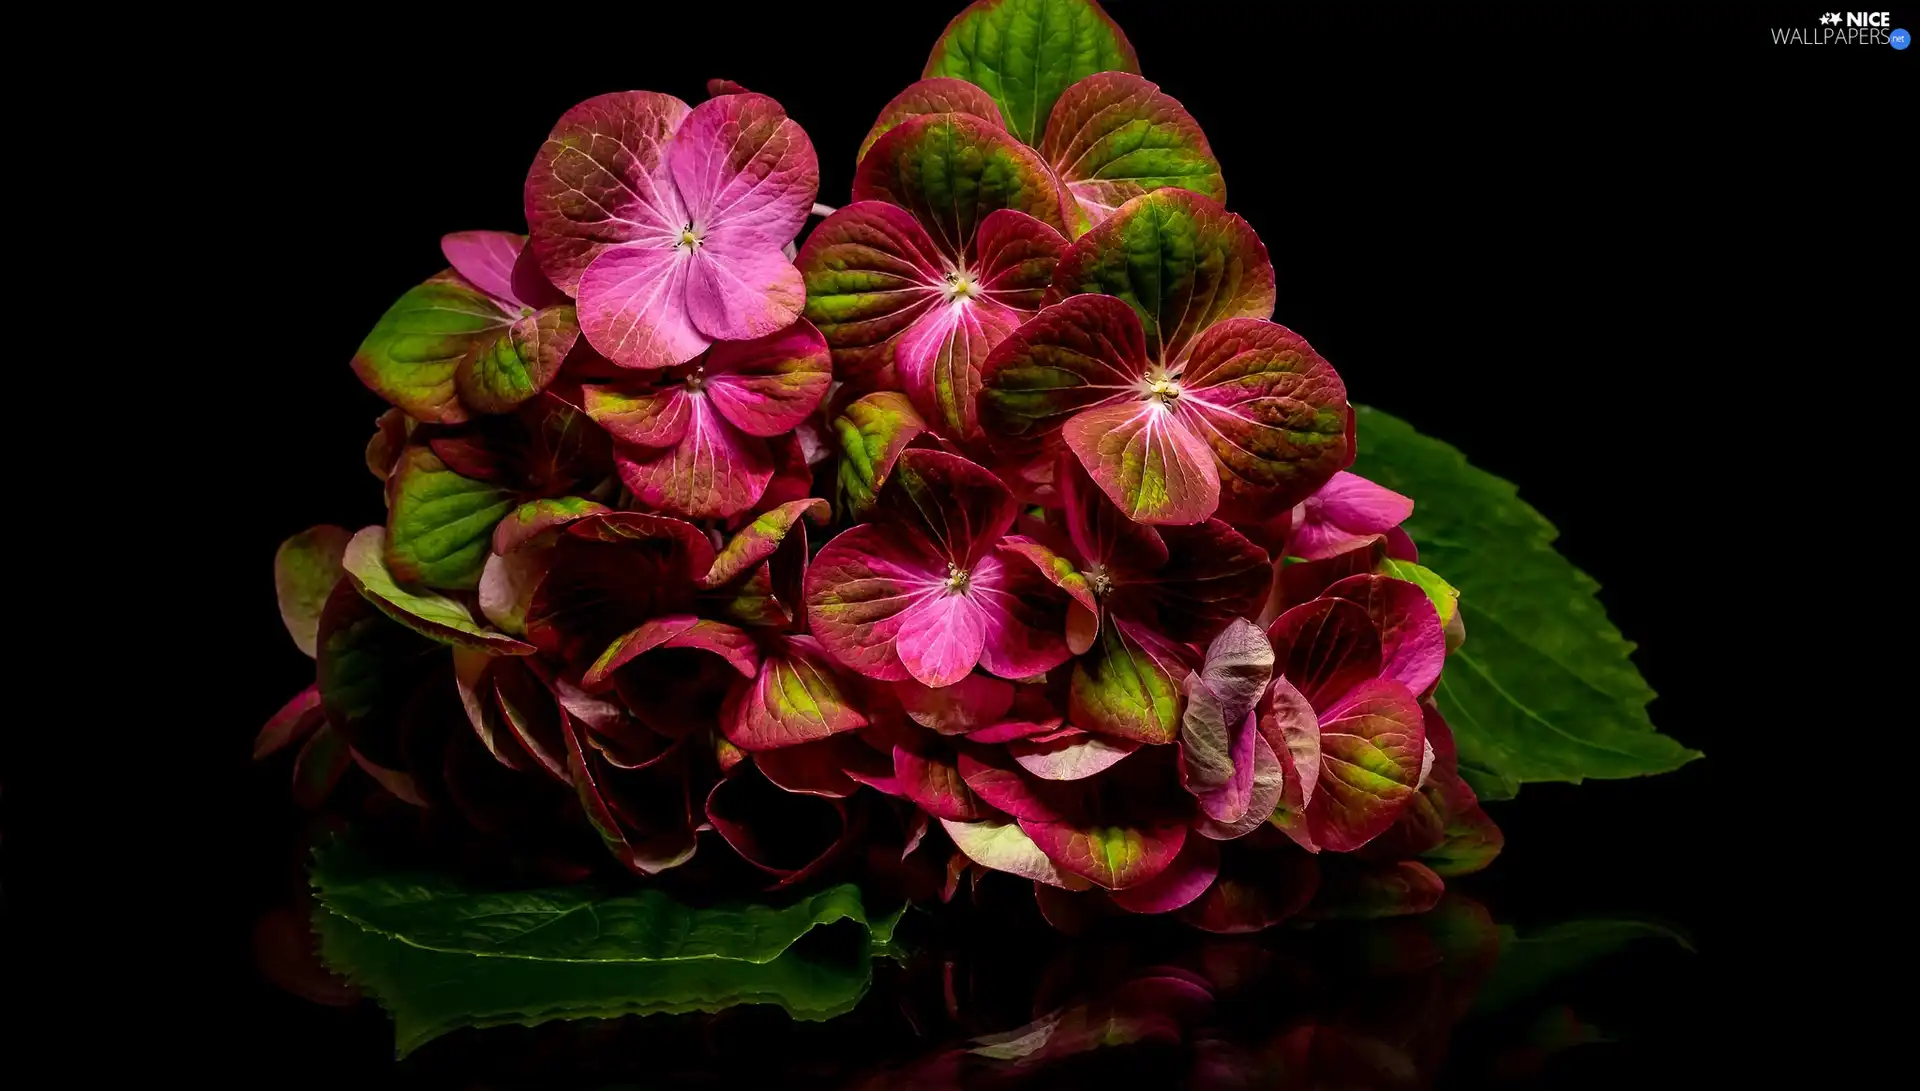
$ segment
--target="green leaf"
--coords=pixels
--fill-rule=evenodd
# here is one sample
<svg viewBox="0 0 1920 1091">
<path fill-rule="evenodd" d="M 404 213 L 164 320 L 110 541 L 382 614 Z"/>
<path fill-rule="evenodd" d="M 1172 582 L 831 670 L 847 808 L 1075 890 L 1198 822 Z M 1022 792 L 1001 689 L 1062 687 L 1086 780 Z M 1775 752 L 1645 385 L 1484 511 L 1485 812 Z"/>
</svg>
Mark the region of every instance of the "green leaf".
<svg viewBox="0 0 1920 1091">
<path fill-rule="evenodd" d="M 1693 947 L 1684 935 L 1660 924 L 1632 920 L 1578 920 L 1560 923 L 1520 937 L 1509 925 L 1500 927 L 1500 954 L 1494 969 L 1476 996 L 1474 1010 L 1479 1016 L 1496 1012 L 1537 993 L 1556 980 L 1564 978 L 1623 950 L 1638 940 L 1665 939 L 1692 953 Z"/>
<path fill-rule="evenodd" d="M 425 445 L 406 447 L 389 480 L 386 563 L 396 580 L 448 590 L 469 590 L 477 587 L 497 523 L 517 505 L 512 492 L 453 472 Z"/>
<path fill-rule="evenodd" d="M 691 908 L 658 889 L 618 894 L 588 884 L 508 892 L 470 886 L 441 873 L 384 868 L 351 840 L 341 839 L 319 849 L 310 878 L 317 894 L 315 926 L 326 963 L 380 1002 L 396 1020 L 396 1051 L 403 1056 L 433 1038 L 463 1026 L 536 1025 L 555 1019 L 711 1011 L 746 1003 L 776 1004 L 798 1020 L 818 1021 L 851 1011 L 870 984 L 872 955 L 888 951 L 900 913 L 869 917 L 856 887 L 846 883 L 780 907 L 752 904 Z M 858 943 L 843 942 L 855 927 L 864 935 Z"/>
<path fill-rule="evenodd" d="M 419 421 L 452 424 L 469 419 L 456 391 L 456 372 L 462 359 L 492 343 L 510 326 L 511 318 L 481 292 L 448 273 L 408 290 L 379 320 L 353 357 L 352 368 L 368 387 Z"/>
<path fill-rule="evenodd" d="M 1450 656 L 1436 696 L 1458 743 L 1461 774 L 1482 799 L 1510 799 L 1524 782 L 1622 778 L 1670 771 L 1702 755 L 1657 732 L 1645 709 L 1655 695 L 1628 658 L 1634 646 L 1610 623 L 1594 595 L 1599 585 L 1551 548 L 1557 530 L 1517 496 L 1513 484 L 1473 468 L 1458 450 L 1381 411 L 1357 407 L 1357 473 L 1414 499 L 1417 506 L 1404 528 L 1418 542 L 1423 562 L 1446 574 L 1458 591 L 1468 641 Z"/>
<path fill-rule="evenodd" d="M 953 19 L 934 46 L 921 77 L 955 77 L 975 83 L 994 97 L 1009 130 L 1029 145 L 1039 145 L 1055 102 L 1070 85 L 1099 71 L 1140 72 L 1136 53 L 1117 24 L 1092 0 L 978 0 Z"/>
</svg>

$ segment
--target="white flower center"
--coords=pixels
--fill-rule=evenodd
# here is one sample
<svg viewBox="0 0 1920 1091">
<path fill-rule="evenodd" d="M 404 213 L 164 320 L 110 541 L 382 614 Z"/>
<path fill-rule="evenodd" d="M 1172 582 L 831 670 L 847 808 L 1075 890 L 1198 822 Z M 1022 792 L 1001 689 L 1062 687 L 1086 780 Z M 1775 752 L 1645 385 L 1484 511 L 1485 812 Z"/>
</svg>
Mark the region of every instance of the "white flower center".
<svg viewBox="0 0 1920 1091">
<path fill-rule="evenodd" d="M 690 221 L 683 225 L 676 247 L 685 247 L 689 251 L 700 246 L 702 235 L 696 228 L 693 222 Z"/>
<path fill-rule="evenodd" d="M 970 273 L 964 270 L 955 270 L 946 274 L 945 279 L 947 286 L 945 290 L 945 297 L 950 302 L 962 301 L 978 297 L 983 293 L 983 289 Z"/>
</svg>

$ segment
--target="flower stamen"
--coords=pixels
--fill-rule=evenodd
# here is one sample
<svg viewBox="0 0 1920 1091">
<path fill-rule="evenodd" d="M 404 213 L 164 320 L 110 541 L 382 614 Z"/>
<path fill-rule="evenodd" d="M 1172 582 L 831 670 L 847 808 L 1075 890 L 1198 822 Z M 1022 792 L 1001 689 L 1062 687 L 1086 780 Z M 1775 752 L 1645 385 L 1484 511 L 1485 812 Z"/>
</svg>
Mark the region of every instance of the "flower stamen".
<svg viewBox="0 0 1920 1091">
<path fill-rule="evenodd" d="M 950 593 L 964 594 L 968 590 L 970 578 L 968 571 L 961 569 L 956 565 L 949 563 L 949 574 L 945 584 Z"/>
<path fill-rule="evenodd" d="M 963 270 L 956 270 L 945 274 L 946 287 L 945 294 L 949 302 L 968 300 L 983 294 L 983 290 L 971 274 Z"/>
<path fill-rule="evenodd" d="M 1102 565 L 1095 564 L 1086 574 L 1087 579 L 1096 597 L 1103 597 L 1113 589 L 1114 582 L 1111 576 Z"/>
</svg>

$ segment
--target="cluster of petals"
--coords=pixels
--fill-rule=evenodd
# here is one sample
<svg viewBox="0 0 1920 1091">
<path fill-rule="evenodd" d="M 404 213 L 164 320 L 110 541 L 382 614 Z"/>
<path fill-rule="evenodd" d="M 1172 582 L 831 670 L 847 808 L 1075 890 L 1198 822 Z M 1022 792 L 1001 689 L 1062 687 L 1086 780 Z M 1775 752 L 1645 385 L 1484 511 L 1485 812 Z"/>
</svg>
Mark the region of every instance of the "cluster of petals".
<svg viewBox="0 0 1920 1091">
<path fill-rule="evenodd" d="M 1443 583 L 1413 581 L 1412 500 L 1352 473 L 1355 417 L 1339 374 L 1301 336 L 1274 322 L 1273 260 L 1249 224 L 1226 209 L 1218 165 L 1191 115 L 1137 74 L 1102 71 L 1060 92 L 1045 125 L 1011 131 L 993 95 L 956 78 L 923 79 L 888 105 L 861 148 L 852 197 L 794 248 L 819 186 L 813 144 L 775 100 L 725 84 L 697 107 L 652 91 L 599 95 L 566 112 L 540 149 L 523 191 L 529 235 L 464 231 L 445 240 L 450 267 L 394 305 L 354 359 L 356 373 L 394 405 L 367 451 L 390 508 L 384 527 L 314 529 L 284 546 L 277 576 L 287 625 L 316 663 L 316 680 L 266 727 L 261 753 L 300 743 L 295 780 L 317 799 L 356 762 L 395 795 L 500 839 L 584 824 L 623 866 L 648 876 L 683 867 L 713 840 L 766 886 L 790 886 L 838 870 L 925 871 L 948 898 L 963 874 L 1004 873 L 1030 880 L 1051 916 L 1068 896 L 1118 912 L 1172 913 L 1217 932 L 1262 928 L 1300 907 L 1315 856 L 1355 852 L 1440 879 L 1490 860 L 1499 840 L 1462 779 L 1433 692 L 1461 627 Z M 1145 134 L 1161 177 L 1129 164 L 1123 146 Z"/>
</svg>

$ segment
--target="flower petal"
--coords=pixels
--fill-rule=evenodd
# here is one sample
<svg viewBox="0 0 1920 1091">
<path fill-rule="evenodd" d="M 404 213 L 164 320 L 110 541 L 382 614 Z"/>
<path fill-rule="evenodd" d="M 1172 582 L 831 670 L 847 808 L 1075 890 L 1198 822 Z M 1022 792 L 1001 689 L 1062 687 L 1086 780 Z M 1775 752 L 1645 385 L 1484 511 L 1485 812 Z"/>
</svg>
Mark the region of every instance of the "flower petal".
<svg viewBox="0 0 1920 1091">
<path fill-rule="evenodd" d="M 1188 347 L 1201 332 L 1223 320 L 1236 317 L 1269 318 L 1274 304 L 1274 275 L 1265 246 L 1244 219 L 1227 211 L 1216 201 L 1184 189 L 1161 189 L 1132 199 L 1074 242 L 1058 263 L 1049 297 L 1060 300 L 1081 293 L 1099 293 L 1122 298 L 1141 318 L 1149 358 L 1171 370 L 1184 362 Z"/>
<path fill-rule="evenodd" d="M 942 825 L 955 845 L 966 858 L 981 866 L 1069 890 L 1085 890 L 1092 886 L 1088 881 L 1056 865 L 1016 823 L 992 820 L 968 822 L 942 818 Z"/>
<path fill-rule="evenodd" d="M 1117 400 L 1135 401 L 1149 367 L 1146 344 L 1138 315 L 1123 301 L 1107 296 L 1084 294 L 1044 308 L 996 346 L 982 365 L 979 413 L 982 426 L 997 443 L 1010 445 L 1016 450 L 1036 445 L 1081 411 Z"/>
<path fill-rule="evenodd" d="M 695 398 L 683 383 L 675 382 L 662 386 L 644 381 L 607 385 L 588 384 L 582 387 L 582 406 L 587 415 L 621 443 L 660 449 L 673 448 L 684 437 L 693 414 Z"/>
<path fill-rule="evenodd" d="M 907 714 L 915 723 L 944 735 L 964 734 L 985 728 L 999 721 L 1011 707 L 1015 696 L 1015 686 L 1002 679 L 975 673 L 944 687 L 930 687 L 910 679 L 893 683 L 893 690 Z"/>
<path fill-rule="evenodd" d="M 1282 789 L 1269 820 L 1302 847 L 1317 852 L 1306 821 L 1306 808 L 1315 796 L 1322 766 L 1318 717 L 1306 699 L 1286 678 L 1274 679 L 1257 712 L 1259 730 L 1282 766 Z"/>
<path fill-rule="evenodd" d="M 763 251 L 753 248 L 757 240 L 738 241 L 717 237 L 703 241 L 688 261 L 685 303 L 693 324 L 704 337 L 719 341 L 754 339 L 775 334 L 801 318 L 805 307 L 806 291 L 803 277 L 781 250 Z"/>
<path fill-rule="evenodd" d="M 901 454 L 887 487 L 878 496 L 875 520 L 911 529 L 933 544 L 946 561 L 960 570 L 971 570 L 991 551 L 1011 525 L 1018 509 L 1012 494 L 994 473 L 959 456 L 936 450 L 909 449 Z"/>
<path fill-rule="evenodd" d="M 690 108 L 678 98 L 652 92 L 632 91 L 601 95 L 584 101 L 561 116 L 538 153 L 525 183 L 524 200 L 533 249 L 547 277 L 569 295 L 577 296 L 584 271 L 608 248 L 641 240 L 669 247 L 687 216 L 667 168 L 667 143 L 688 116 Z"/>
<path fill-rule="evenodd" d="M 760 667 L 758 652 L 751 638 L 743 631 L 733 626 L 688 615 L 674 615 L 652 619 L 613 640 L 582 677 L 582 685 L 590 691 L 602 690 L 610 684 L 614 673 L 646 652 L 662 647 L 693 648 L 713 652 L 747 678 L 754 678 Z"/>
<path fill-rule="evenodd" d="M 1182 705 L 1181 682 L 1191 668 L 1189 652 L 1124 619 L 1115 618 L 1102 627 L 1098 643 L 1076 661 L 1069 689 L 1069 721 L 1086 730 L 1152 744 L 1171 742 L 1178 735 Z"/>
<path fill-rule="evenodd" d="M 956 821 L 975 821 L 986 817 L 993 812 L 967 786 L 952 755 L 940 749 L 897 744 L 893 749 L 895 777 L 906 797 L 933 817 Z"/>
<path fill-rule="evenodd" d="M 681 247 L 632 245 L 605 250 L 586 269 L 578 281 L 577 310 L 581 328 L 592 348 L 618 366 L 629 368 L 660 368 L 688 362 L 705 350 L 714 339 L 695 325 L 688 300 L 696 261 Z"/>
<path fill-rule="evenodd" d="M 980 605 L 969 594 L 943 589 L 922 596 L 902 616 L 894 642 L 896 652 L 912 677 L 927 686 L 940 687 L 956 684 L 975 668 L 987 640 L 987 622 Z"/>
<path fill-rule="evenodd" d="M 689 518 L 729 517 L 752 508 L 762 497 L 775 473 L 772 456 L 765 439 L 743 434 L 714 411 L 713 400 L 701 394 L 690 394 L 687 429 L 677 444 L 664 450 L 625 445 L 616 449 L 615 462 L 623 482 L 643 504 Z"/>
<path fill-rule="evenodd" d="M 1041 308 L 1057 262 L 1068 246 L 1068 240 L 1051 226 L 1034 217 L 1012 209 L 1000 209 L 989 214 L 981 221 L 975 240 L 975 257 L 971 269 L 987 299 L 1016 311 L 1022 323 Z"/>
<path fill-rule="evenodd" d="M 947 260 L 932 239 L 907 211 L 884 201 L 857 201 L 836 211 L 810 233 L 797 258 L 807 292 L 806 317 L 817 326 L 832 348 L 837 377 L 861 390 L 893 385 L 893 361 L 898 335 L 942 299 Z"/>
<path fill-rule="evenodd" d="M 856 171 L 851 193 L 854 201 L 883 200 L 904 208 L 922 224 L 948 258 L 962 259 L 971 248 L 981 221 L 998 209 L 1011 209 L 1028 214 L 1064 234 L 1067 229 L 1062 195 L 1045 160 L 994 123 L 965 113 L 919 115 L 901 123 L 872 144 Z"/>
<path fill-rule="evenodd" d="M 813 742 L 866 726 L 867 718 L 856 710 L 850 698 L 853 691 L 812 636 L 792 636 L 769 648 L 756 676 L 736 684 L 721 714 L 721 724 L 728 741 L 746 751 L 763 751 Z"/>
<path fill-rule="evenodd" d="M 1006 743 L 1007 751 L 1022 768 L 1033 775 L 1049 781 L 1074 781 L 1091 777 L 1108 769 L 1136 751 L 1141 744 L 1137 741 L 1083 732 L 1069 737 L 1045 739 L 1019 739 Z"/>
<path fill-rule="evenodd" d="M 727 341 L 716 345 L 704 361 L 706 390 L 718 412 L 742 431 L 754 436 L 769 437 L 790 433 L 810 415 L 826 395 L 832 381 L 831 357 L 823 336 L 808 322 L 801 320 L 773 334 L 750 341 Z"/>
<path fill-rule="evenodd" d="M 1004 129 L 999 109 L 992 96 L 980 87 L 964 79 L 938 77 L 916 81 L 887 103 L 857 150 L 856 161 L 864 157 L 875 141 L 900 123 L 918 116 L 948 112 L 970 114 Z"/>
<path fill-rule="evenodd" d="M 852 402 L 833 423 L 841 454 L 838 469 L 839 490 L 850 514 L 857 518 L 866 516 L 903 450 L 928 427 L 904 395 L 896 391 L 877 391 Z"/>
<path fill-rule="evenodd" d="M 805 598 L 809 629 L 837 661 L 868 677 L 894 682 L 911 676 L 893 646 L 905 614 L 922 597 L 943 589 L 948 563 L 915 535 L 902 535 L 870 523 L 847 530 L 826 544 L 806 573 Z"/>
<path fill-rule="evenodd" d="M 484 414 L 504 414 L 534 398 L 553 381 L 581 336 L 575 307 L 569 302 L 519 317 L 503 335 L 474 348 L 461 359 L 454 372 L 455 388 L 463 405 Z"/>
<path fill-rule="evenodd" d="M 1440 677 L 1446 655 L 1445 636 L 1439 616 L 1426 592 L 1417 584 L 1388 576 L 1368 574 L 1350 577 L 1331 585 L 1323 596 L 1354 602 L 1366 611 L 1380 637 L 1382 659 L 1381 676 L 1399 681 L 1417 695 L 1426 693 Z"/>
<path fill-rule="evenodd" d="M 1160 529 L 1131 520 L 1097 487 L 1077 459 L 1063 455 L 1054 475 L 1064 510 L 1068 537 L 1083 566 L 1102 568 L 1115 583 L 1123 585 L 1153 580 L 1171 558 L 1165 535 Z"/>
<path fill-rule="evenodd" d="M 1110 825 L 1095 821 L 1041 822 L 1019 820 L 1019 827 L 1058 866 L 1107 889 L 1122 889 L 1146 883 L 1168 869 L 1187 840 L 1187 828 L 1179 825 Z"/>
<path fill-rule="evenodd" d="M 449 264 L 463 279 L 516 312 L 524 304 L 516 295 L 512 283 L 513 270 L 527 241 L 527 236 L 501 231 L 478 230 L 450 233 L 441 238 L 441 251 Z"/>
<path fill-rule="evenodd" d="M 1182 377 L 1183 394 L 1177 405 L 1183 420 L 1208 443 L 1222 468 L 1224 518 L 1255 519 L 1302 502 L 1354 459 L 1353 414 L 1341 377 L 1300 336 L 1277 324 L 1248 317 L 1221 321 L 1195 338 Z"/>
<path fill-rule="evenodd" d="M 1118 24 L 1096 4 L 1077 0 L 976 0 L 951 20 L 929 54 L 922 77 L 957 77 L 979 85 L 993 95 L 1011 132 L 1034 145 L 1041 144 L 1054 104 L 1069 86 L 1092 73 L 1111 70 L 1138 72 L 1137 54 Z"/>
<path fill-rule="evenodd" d="M 1379 675 L 1383 659 L 1378 632 L 1364 608 L 1343 598 L 1318 598 L 1287 610 L 1269 626 L 1268 635 L 1273 642 L 1280 675 L 1308 699 L 1315 711 L 1322 714 L 1347 692 Z"/>
<path fill-rule="evenodd" d="M 1209 641 L 1233 620 L 1254 616 L 1270 590 L 1272 567 L 1267 553 L 1220 519 L 1211 519 L 1193 526 L 1166 526 L 1158 528 L 1170 560 L 1150 575 L 1131 579 L 1116 589 L 1109 604 L 1117 612 L 1144 619 L 1152 617 L 1156 629 L 1177 642 Z"/>
<path fill-rule="evenodd" d="M 1220 869 L 1220 852 L 1216 842 L 1205 838 L 1188 837 L 1172 863 L 1156 877 L 1146 882 L 1113 892 L 1112 901 L 1121 908 L 1133 913 L 1154 914 L 1175 911 L 1195 901 L 1214 883 Z"/>
<path fill-rule="evenodd" d="M 316 655 L 319 620 L 329 595 L 343 574 L 341 563 L 353 533 L 337 526 L 319 525 L 288 538 L 276 550 L 274 568 L 276 594 L 281 618 L 296 646 L 311 658 Z"/>
<path fill-rule="evenodd" d="M 1197 121 L 1175 100 L 1146 79 L 1129 72 L 1099 72 L 1068 87 L 1054 105 L 1040 149 L 1079 206 L 1082 230 L 1099 222 L 1130 198 L 1165 187 L 1178 187 L 1224 202 L 1227 193 L 1220 167 Z"/>
<path fill-rule="evenodd" d="M 712 567 L 698 580 L 702 588 L 712 588 L 725 584 L 774 555 L 795 525 L 804 517 L 819 525 L 827 524 L 832 510 L 826 501 L 814 497 L 785 503 L 756 517 L 753 522 L 734 535 L 716 555 Z"/>
<path fill-rule="evenodd" d="M 773 98 L 760 94 L 744 93 L 713 98 L 693 108 L 668 147 L 667 159 L 690 220 L 704 233 L 703 248 L 718 243 L 733 252 L 775 254 L 800 231 L 818 192 L 818 160 L 810 138 Z M 714 336 L 738 340 L 738 335 L 714 331 Z"/>
<path fill-rule="evenodd" d="M 1103 491 L 1132 520 L 1152 524 L 1189 524 L 1208 519 L 1219 505 L 1222 485 L 1209 446 L 1192 430 L 1183 413 L 1176 413 L 1158 401 L 1137 399 L 1089 408 L 1075 415 L 1062 427 L 1064 440 Z"/>
<path fill-rule="evenodd" d="M 1025 679 L 1040 675 L 1067 661 L 1073 655 L 1065 637 L 1067 598 L 1031 566 L 1018 562 L 1007 563 L 998 553 L 981 556 L 970 571 L 970 595 L 981 608 L 987 634 L 979 662 L 991 673 L 1007 679 Z"/>
<path fill-rule="evenodd" d="M 1308 826 L 1316 845 L 1335 852 L 1351 852 L 1390 827 L 1414 794 L 1424 752 L 1424 716 L 1414 696 L 1398 682 L 1375 678 L 1354 688 L 1320 718 L 1321 773 L 1315 795 L 1307 807 Z"/>
<path fill-rule="evenodd" d="M 926 309 L 895 339 L 894 366 L 898 381 L 918 412 L 946 437 L 962 444 L 981 435 L 976 413 L 981 369 L 990 350 L 1021 324 L 1022 314 L 985 297 L 941 301 Z"/>
</svg>

